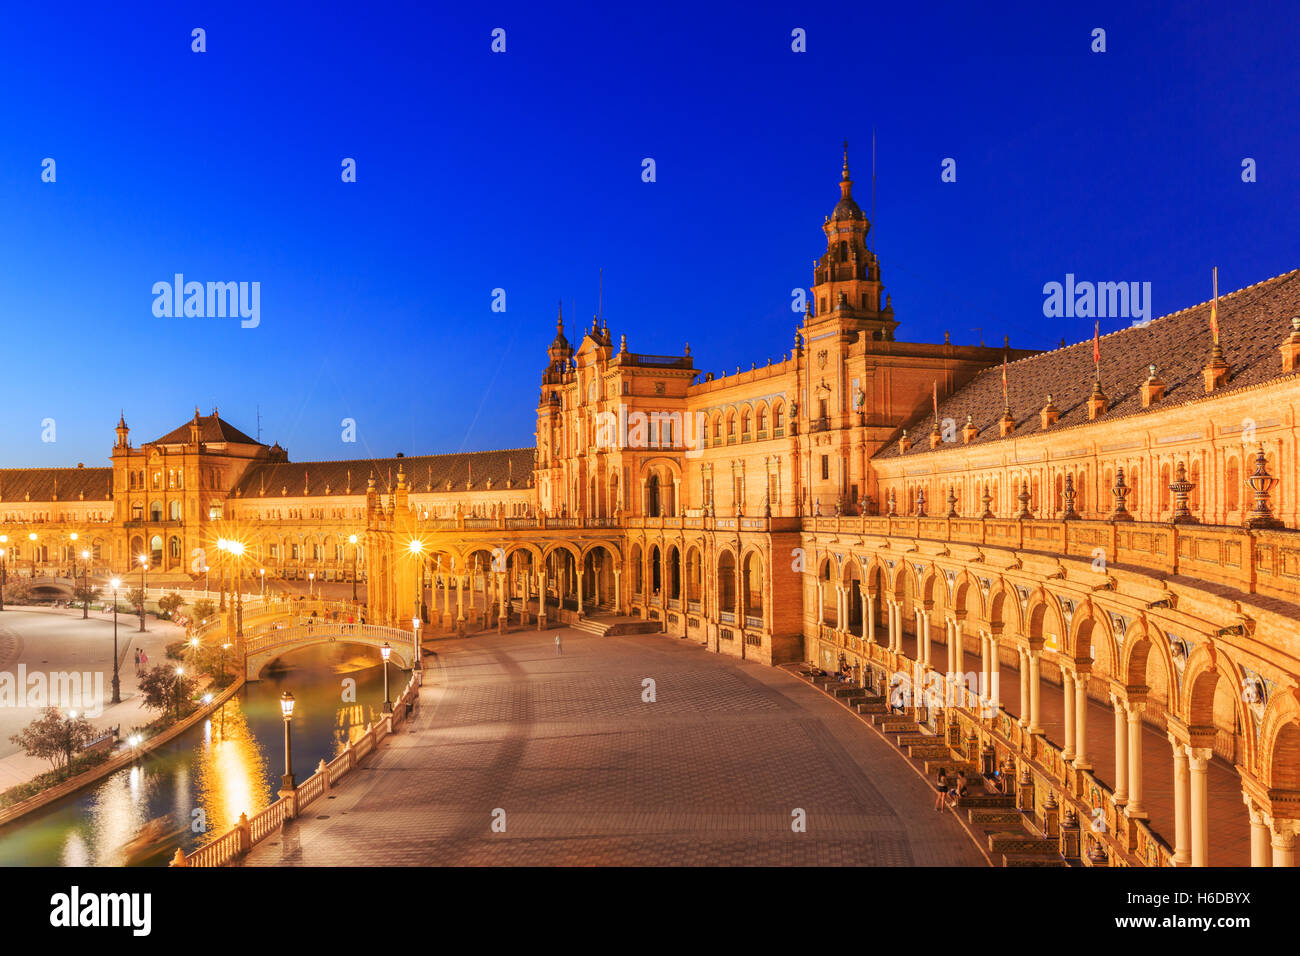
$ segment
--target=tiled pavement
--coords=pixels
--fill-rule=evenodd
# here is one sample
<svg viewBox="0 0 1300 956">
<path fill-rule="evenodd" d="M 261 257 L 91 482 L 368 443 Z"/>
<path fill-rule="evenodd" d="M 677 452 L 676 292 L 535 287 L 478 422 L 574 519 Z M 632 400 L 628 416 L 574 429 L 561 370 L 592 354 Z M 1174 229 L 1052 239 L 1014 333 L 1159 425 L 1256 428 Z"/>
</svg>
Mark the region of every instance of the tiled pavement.
<svg viewBox="0 0 1300 956">
<path fill-rule="evenodd" d="M 600 638 L 566 630 L 563 656 L 555 655 L 553 634 L 519 633 L 437 643 L 439 664 L 428 663 L 420 709 L 411 732 L 401 732 L 329 796 L 246 857 L 243 865 L 731 865 L 987 865 L 952 815 L 933 812 L 933 791 L 889 746 L 844 708 L 781 670 L 712 655 L 693 643 L 658 635 Z M 792 832 L 792 811 L 806 812 L 806 832 Z M 642 702 L 644 678 L 654 679 L 656 702 Z M 505 832 L 492 831 L 494 815 L 505 820 Z"/>
<path fill-rule="evenodd" d="M 1211 866 L 1250 866 L 1250 825 L 1238 773 L 1228 762 L 1216 756 L 1208 766 L 1209 834 L 1208 861 Z M 1149 724 L 1142 726 L 1144 801 L 1150 826 L 1170 844 L 1174 844 L 1173 750 L 1164 732 Z M 1114 708 L 1089 699 L 1087 722 L 1088 756 L 1097 777 L 1112 788 L 1115 781 Z M 1044 679 L 1040 693 L 1040 716 L 1047 739 L 1058 747 L 1064 744 L 1064 694 L 1061 686 Z M 1002 705 L 1010 714 L 1021 714 L 1019 669 L 1003 661 L 1000 667 L 999 689 Z M 980 665 L 978 654 L 965 653 L 963 670 L 979 673 Z M 947 661 L 943 643 L 932 639 L 931 662 Z M 915 635 L 904 634 L 904 653 L 914 658 L 916 646 Z"/>
</svg>

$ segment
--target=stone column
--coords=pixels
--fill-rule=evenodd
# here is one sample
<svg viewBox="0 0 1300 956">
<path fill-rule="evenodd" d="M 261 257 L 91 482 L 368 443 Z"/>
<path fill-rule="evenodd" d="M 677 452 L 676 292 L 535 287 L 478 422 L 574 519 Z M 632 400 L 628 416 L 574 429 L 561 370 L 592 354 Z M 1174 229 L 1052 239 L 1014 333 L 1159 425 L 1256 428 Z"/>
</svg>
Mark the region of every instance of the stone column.
<svg viewBox="0 0 1300 956">
<path fill-rule="evenodd" d="M 670 516 L 677 516 L 681 514 L 680 501 L 680 478 L 675 477 L 673 480 L 673 493 L 672 508 Z"/>
<path fill-rule="evenodd" d="M 1247 806 L 1251 825 L 1251 867 L 1270 867 L 1272 862 L 1271 858 L 1270 831 L 1267 819 L 1262 812 L 1247 793 L 1243 791 L 1243 800 Z"/>
<path fill-rule="evenodd" d="M 1063 711 L 1064 721 L 1064 746 L 1062 752 L 1062 759 L 1067 762 L 1073 760 L 1075 753 L 1074 694 L 1074 678 L 1072 673 L 1063 667 L 1061 671 L 1064 707 Z"/>
<path fill-rule="evenodd" d="M 620 615 L 623 613 L 621 599 L 621 570 L 617 568 L 613 569 L 614 585 L 614 595 L 615 613 Z"/>
<path fill-rule="evenodd" d="M 817 622 L 819 626 L 824 624 L 824 584 L 818 579 L 816 587 L 816 598 Z"/>
<path fill-rule="evenodd" d="M 872 617 L 868 596 L 866 589 L 860 585 L 859 588 L 859 594 L 863 613 L 862 632 L 861 637 L 864 642 L 873 642 L 874 638 L 874 624 Z"/>
<path fill-rule="evenodd" d="M 1127 703 L 1129 775 L 1129 800 L 1124 812 L 1130 819 L 1145 819 L 1147 814 L 1142 804 L 1143 788 L 1143 758 L 1141 734 L 1142 730 L 1141 717 L 1145 704 L 1139 701 Z"/>
<path fill-rule="evenodd" d="M 990 631 L 989 637 L 990 677 L 989 691 L 992 714 L 995 716 L 1000 705 L 1000 670 L 999 647 L 999 637 Z"/>
<path fill-rule="evenodd" d="M 919 657 L 924 668 L 931 668 L 931 631 L 930 612 L 923 609 L 920 613 L 921 623 L 918 638 L 921 650 Z"/>
<path fill-rule="evenodd" d="M 845 618 L 844 613 L 844 586 L 836 584 L 836 618 L 835 627 L 838 632 L 843 630 Z"/>
<path fill-rule="evenodd" d="M 537 578 L 538 611 L 537 620 L 538 630 L 544 629 L 547 622 L 547 609 L 546 602 L 547 592 L 546 571 L 545 560 L 539 564 L 536 572 Z"/>
<path fill-rule="evenodd" d="M 1029 723 L 1030 682 L 1028 652 L 1023 648 L 1017 647 L 1019 661 L 1020 709 L 1020 714 L 1017 722 L 1020 727 L 1027 730 Z"/>
<path fill-rule="evenodd" d="M 1114 792 L 1114 800 L 1117 805 L 1125 805 L 1128 800 L 1128 741 L 1124 702 L 1117 694 L 1111 694 L 1114 716 L 1115 787 Z"/>
<path fill-rule="evenodd" d="M 1272 866 L 1277 867 L 1295 867 L 1296 822 L 1291 820 L 1274 820 L 1271 827 L 1272 831 Z"/>
<path fill-rule="evenodd" d="M 1209 832 L 1208 809 L 1208 765 L 1213 753 L 1211 748 L 1189 747 L 1185 750 L 1190 773 L 1190 813 L 1191 863 L 1195 868 L 1208 866 L 1208 844 Z"/>
<path fill-rule="evenodd" d="M 867 608 L 866 634 L 864 635 L 869 642 L 874 644 L 876 641 L 876 599 L 874 595 L 865 591 L 865 598 L 864 603 Z"/>
<path fill-rule="evenodd" d="M 1176 866 L 1186 866 L 1193 860 L 1189 845 L 1189 832 L 1191 828 L 1189 798 L 1188 754 L 1185 745 L 1171 732 L 1168 737 L 1173 749 L 1173 787 L 1175 818 L 1175 838 L 1173 856 L 1173 861 Z"/>
<path fill-rule="evenodd" d="M 978 629 L 981 674 L 980 679 L 979 696 L 981 704 L 986 703 L 990 698 L 991 680 L 989 653 L 989 635 L 987 631 Z"/>
<path fill-rule="evenodd" d="M 1043 733 L 1041 722 L 1040 695 L 1041 689 L 1041 649 L 1031 648 L 1028 653 L 1029 660 L 1030 721 L 1028 732 L 1037 735 Z"/>
<path fill-rule="evenodd" d="M 1090 770 L 1092 766 L 1088 757 L 1087 740 L 1087 726 L 1086 722 L 1088 698 L 1087 692 L 1088 686 L 1089 671 L 1079 670 L 1076 677 L 1074 706 L 1075 710 L 1075 768 L 1081 771 Z"/>
<path fill-rule="evenodd" d="M 579 565 L 575 576 L 576 580 L 577 608 L 577 617 L 581 619 L 584 615 L 583 604 L 583 575 L 581 565 Z"/>
</svg>

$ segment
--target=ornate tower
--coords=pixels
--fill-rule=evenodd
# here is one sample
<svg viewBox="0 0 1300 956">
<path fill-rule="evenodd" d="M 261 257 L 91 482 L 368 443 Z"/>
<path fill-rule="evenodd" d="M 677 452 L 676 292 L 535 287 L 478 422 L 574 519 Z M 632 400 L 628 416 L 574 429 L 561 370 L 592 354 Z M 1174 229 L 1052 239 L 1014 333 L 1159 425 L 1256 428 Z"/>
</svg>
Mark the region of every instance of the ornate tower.
<svg viewBox="0 0 1300 956">
<path fill-rule="evenodd" d="M 840 185 L 841 197 L 822 227 L 827 239 L 827 251 L 815 264 L 812 313 L 807 320 L 808 334 L 819 337 L 831 329 L 839 330 L 845 339 L 857 338 L 856 333 L 864 333 L 869 340 L 893 340 L 897 324 L 887 297 L 882 304 L 883 287 L 878 259 L 865 243 L 871 225 L 854 199 L 845 143 L 844 160 Z"/>
</svg>

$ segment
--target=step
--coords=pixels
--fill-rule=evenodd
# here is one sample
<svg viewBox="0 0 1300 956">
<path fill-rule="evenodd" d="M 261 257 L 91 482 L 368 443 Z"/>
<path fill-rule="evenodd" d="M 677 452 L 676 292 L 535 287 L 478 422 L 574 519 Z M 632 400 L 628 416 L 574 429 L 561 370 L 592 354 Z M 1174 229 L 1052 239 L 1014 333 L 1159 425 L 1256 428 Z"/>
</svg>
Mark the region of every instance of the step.
<svg viewBox="0 0 1300 956">
<path fill-rule="evenodd" d="M 948 753 L 946 745 L 940 743 L 911 744 L 906 748 L 909 757 L 925 762 L 934 761 L 937 766 L 947 766 L 942 762 Z"/>
<path fill-rule="evenodd" d="M 959 798 L 959 806 L 963 808 L 1015 808 L 1015 795 L 991 794 L 984 792 L 978 792 L 972 789 L 968 791 L 967 795 Z"/>
<path fill-rule="evenodd" d="M 933 735 L 924 733 L 917 731 L 908 731 L 910 732 L 897 733 L 893 734 L 895 740 L 895 744 L 901 748 L 913 745 L 921 745 L 926 744 L 941 743 L 940 739 Z"/>
<path fill-rule="evenodd" d="M 1051 856 L 1059 859 L 1059 849 L 1056 842 L 1031 835 L 1026 831 L 1022 830 L 1018 832 L 996 832 L 988 834 L 988 847 L 993 854 L 1010 853 L 1027 856 Z"/>
<path fill-rule="evenodd" d="M 881 723 L 881 728 L 884 733 L 888 735 L 897 735 L 913 733 L 919 733 L 919 725 L 911 721 L 900 721 L 896 714 L 893 720 L 887 721 Z"/>
<path fill-rule="evenodd" d="M 1001 857 L 1003 867 L 1068 867 L 1066 861 L 1059 856 L 1051 857 L 1034 854 L 1004 853 Z"/>
<path fill-rule="evenodd" d="M 1007 828 L 1012 828 L 1022 824 L 1023 815 L 1020 811 L 1001 808 L 973 808 L 968 811 L 968 817 L 971 825 L 986 827 L 997 827 L 1000 832 L 1007 832 Z"/>
</svg>

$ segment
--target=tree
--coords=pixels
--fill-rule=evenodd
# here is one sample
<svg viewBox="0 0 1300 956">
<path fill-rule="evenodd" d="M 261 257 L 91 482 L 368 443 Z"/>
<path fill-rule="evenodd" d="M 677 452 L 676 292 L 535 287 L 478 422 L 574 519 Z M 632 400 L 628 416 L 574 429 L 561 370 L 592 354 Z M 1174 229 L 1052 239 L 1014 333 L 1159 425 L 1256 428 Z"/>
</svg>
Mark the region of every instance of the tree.
<svg viewBox="0 0 1300 956">
<path fill-rule="evenodd" d="M 156 665 L 145 673 L 139 680 L 139 687 L 147 707 L 165 712 L 170 709 L 179 718 L 182 704 L 191 701 L 198 681 L 188 673 L 177 673 L 178 668 L 170 665 Z"/>
<path fill-rule="evenodd" d="M 74 595 L 75 599 L 78 604 L 86 604 L 98 600 L 100 593 L 100 587 L 96 585 L 88 585 L 78 583 L 74 589 Z"/>
<path fill-rule="evenodd" d="M 179 593 L 171 592 L 159 598 L 158 603 L 159 609 L 169 618 L 173 618 L 178 610 L 186 603 Z"/>
<path fill-rule="evenodd" d="M 143 606 L 146 597 L 143 589 L 139 588 L 132 588 L 127 595 L 129 604 L 138 610 Z"/>
<path fill-rule="evenodd" d="M 206 619 L 212 617 L 216 612 L 216 605 L 212 600 L 204 598 L 199 600 L 194 603 L 192 611 L 192 617 L 196 620 L 201 622 Z"/>
<path fill-rule="evenodd" d="M 11 736 L 9 740 L 22 748 L 27 755 L 49 760 L 55 771 L 64 771 L 70 768 L 73 755 L 96 736 L 96 730 L 84 716 L 71 717 L 64 715 L 57 707 L 46 707 L 36 719 L 20 732 Z"/>
</svg>

